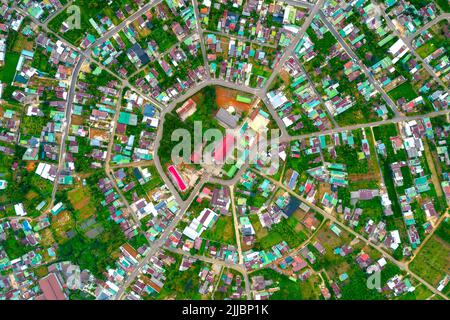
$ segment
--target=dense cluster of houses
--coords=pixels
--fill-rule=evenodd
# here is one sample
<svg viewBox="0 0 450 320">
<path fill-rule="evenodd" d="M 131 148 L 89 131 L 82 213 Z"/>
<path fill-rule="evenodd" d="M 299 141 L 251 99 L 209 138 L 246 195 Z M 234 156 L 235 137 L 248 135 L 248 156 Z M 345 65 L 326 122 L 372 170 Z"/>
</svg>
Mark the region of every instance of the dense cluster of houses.
<svg viewBox="0 0 450 320">
<path fill-rule="evenodd" d="M 291 78 L 291 84 L 283 89 L 281 88 L 276 91 L 267 92 L 267 95 L 272 106 L 276 109 L 286 128 L 291 128 L 294 132 L 303 129 L 305 126 L 302 115 L 306 116 L 313 124 L 318 129 L 323 131 L 331 128 L 330 120 L 324 110 L 323 101 L 316 91 L 308 76 L 301 67 L 296 58 L 291 56 L 286 63 L 283 70 L 289 74 Z M 297 113 L 300 107 L 301 114 Z"/>
</svg>

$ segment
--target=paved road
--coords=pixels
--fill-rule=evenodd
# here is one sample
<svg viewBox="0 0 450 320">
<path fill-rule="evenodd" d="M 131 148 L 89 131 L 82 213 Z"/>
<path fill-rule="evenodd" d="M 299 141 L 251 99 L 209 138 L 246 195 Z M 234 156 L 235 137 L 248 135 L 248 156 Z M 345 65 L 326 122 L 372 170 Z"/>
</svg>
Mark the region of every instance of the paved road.
<svg viewBox="0 0 450 320">
<path fill-rule="evenodd" d="M 205 71 L 207 75 L 207 79 L 210 79 L 211 77 L 209 69 L 209 63 L 207 57 L 207 51 L 205 45 L 205 43 L 203 37 L 203 31 L 201 27 L 200 15 L 199 10 L 198 1 L 196 0 L 192 0 L 192 5 L 193 5 L 196 18 L 196 27 L 199 38 L 204 64 Z"/>
<path fill-rule="evenodd" d="M 116 169 L 134 167 L 142 167 L 154 165 L 154 161 L 152 160 L 141 160 L 143 161 L 129 162 L 131 163 L 120 164 L 110 165 L 111 170 L 112 169 Z"/>
<path fill-rule="evenodd" d="M 178 104 L 201 90 L 207 86 L 214 85 L 223 86 L 232 89 L 243 91 L 257 96 L 267 101 L 266 97 L 261 95 L 258 89 L 254 89 L 246 87 L 240 87 L 239 85 L 227 82 L 223 80 L 215 79 L 210 79 L 199 84 L 189 89 L 170 103 L 161 113 L 160 118 L 160 123 L 158 127 L 157 134 L 155 141 L 154 150 L 158 150 L 162 137 L 165 114 L 172 111 L 176 106 Z M 178 202 L 183 202 L 176 188 L 170 179 L 166 174 L 164 170 L 158 155 L 155 151 L 154 158 L 154 162 L 159 174 L 170 190 L 176 197 Z M 268 105 L 268 110 L 276 116 L 274 119 L 278 119 L 278 124 L 281 125 L 282 137 L 288 138 L 286 130 L 281 120 L 273 109 Z M 244 168 L 241 168 L 240 172 L 243 172 Z M 237 179 L 240 177 L 236 174 Z M 234 179 L 230 180 L 234 182 Z"/>
<path fill-rule="evenodd" d="M 65 111 L 65 117 L 63 121 L 63 130 L 61 138 L 60 151 L 59 155 L 58 168 L 55 179 L 53 187 L 51 201 L 49 206 L 50 210 L 53 206 L 58 186 L 58 181 L 61 171 L 64 167 L 66 154 L 66 141 L 69 133 L 72 113 L 73 109 L 73 103 L 78 75 L 83 64 L 85 60 L 85 56 L 80 56 L 80 57 L 72 73 L 71 78 Z"/>
<path fill-rule="evenodd" d="M 65 5 L 60 8 L 56 10 L 47 17 L 45 19 L 43 23 L 46 26 L 48 26 L 48 23 L 56 16 L 60 13 L 65 10 L 70 6 L 72 5 L 73 1 L 74 0 L 69 0 Z"/>
<path fill-rule="evenodd" d="M 159 148 L 161 142 L 165 117 L 166 110 L 163 110 L 160 118 L 160 122 L 157 131 L 157 135 L 154 144 L 154 163 L 157 170 L 160 176 L 170 191 L 175 197 L 178 203 L 183 203 L 183 201 L 177 190 L 175 186 L 166 174 L 164 169 L 162 165 L 157 151 Z M 163 164 L 166 166 L 167 164 Z"/>
<path fill-rule="evenodd" d="M 236 210 L 235 198 L 234 191 L 234 186 L 230 186 L 230 190 L 231 206 L 234 224 L 234 228 L 236 240 L 237 248 L 238 248 L 239 264 L 242 265 L 243 263 L 243 256 L 241 242 L 240 232 L 239 227 L 238 216 Z"/>
<path fill-rule="evenodd" d="M 303 65 L 298 58 L 297 55 L 293 55 L 293 57 L 300 67 L 301 70 L 308 80 L 308 81 L 314 92 L 323 106 L 324 111 L 327 113 L 328 117 L 331 121 L 335 128 L 339 127 L 339 125 L 331 114 L 326 106 L 325 102 L 322 97 L 320 93 L 318 91 L 314 82 L 309 74 L 305 70 Z"/>
<path fill-rule="evenodd" d="M 449 20 L 450 18 L 450 13 L 444 13 L 439 16 L 431 21 L 427 23 L 418 29 L 417 29 L 415 33 L 411 35 L 406 37 L 405 42 L 408 42 L 408 44 L 411 44 L 413 39 L 419 35 L 420 35 L 420 33 L 426 30 L 443 20 Z"/>
<path fill-rule="evenodd" d="M 191 193 L 187 201 L 181 202 L 179 210 L 175 217 L 169 224 L 165 230 L 161 233 L 159 238 L 150 244 L 150 246 L 146 254 L 140 261 L 138 265 L 135 269 L 127 278 L 125 282 L 120 289 L 116 295 L 116 299 L 122 299 L 126 288 L 131 285 L 136 278 L 140 273 L 141 268 L 147 264 L 151 257 L 155 255 L 158 250 L 160 249 L 167 239 L 172 233 L 177 225 L 184 215 L 192 202 L 200 191 L 201 187 L 209 180 L 209 176 L 204 176 Z"/>
<path fill-rule="evenodd" d="M 409 50 L 411 54 L 413 54 L 416 59 L 421 62 L 424 67 L 428 72 L 434 79 L 434 80 L 444 88 L 448 88 L 447 87 L 443 82 L 436 74 L 431 66 L 418 55 L 414 49 L 411 44 L 411 40 L 406 38 L 400 33 L 395 25 L 388 15 L 385 12 L 385 6 L 381 4 L 380 5 L 382 14 L 386 21 L 388 26 L 399 39 L 403 40 L 403 41 Z M 437 21 L 431 21 L 433 22 L 430 26 L 434 25 Z"/>
<path fill-rule="evenodd" d="M 306 8 L 312 8 L 313 6 L 313 4 L 306 1 L 292 0 L 279 0 L 279 2 L 281 2 L 286 3 L 290 5 L 295 6 Z"/>
<path fill-rule="evenodd" d="M 253 94 L 261 98 L 266 104 L 273 117 L 282 130 L 281 142 L 285 142 L 337 132 L 380 125 L 382 124 L 422 118 L 426 116 L 430 117 L 449 113 L 448 110 L 433 112 L 427 115 L 418 116 L 403 116 L 397 112 L 395 118 L 387 121 L 343 127 L 321 132 L 291 137 L 287 133 L 283 123 L 276 112 L 267 100 L 266 93 L 270 85 L 293 52 L 298 42 L 303 36 L 316 14 L 324 15 L 320 10 L 325 0 L 320 0 L 314 5 L 302 1 L 287 0 L 283 1 L 293 5 L 298 5 L 312 9 L 310 14 L 290 45 L 286 50 L 263 88 L 255 89 L 217 79 L 210 79 L 188 90 L 185 94 L 181 95 L 166 107 L 152 98 L 143 94 L 126 80 L 121 80 L 123 85 L 131 88 L 155 104 L 162 112 L 155 145 L 155 151 L 158 147 L 161 139 L 164 115 L 175 107 L 179 103 L 208 85 L 219 85 Z M 147 254 L 143 257 L 138 266 L 127 279 L 116 296 L 121 299 L 125 290 L 135 279 L 139 275 L 140 270 L 163 245 L 178 223 L 182 218 L 204 184 L 209 181 L 216 181 L 226 185 L 232 185 L 237 182 L 243 172 L 248 168 L 245 164 L 232 180 L 224 180 L 212 178 L 208 175 L 204 176 L 192 191 L 188 199 L 183 201 L 171 182 L 165 174 L 158 157 L 155 155 L 155 164 L 161 176 L 179 203 L 180 209 L 176 216 L 155 242 L 151 243 Z M 89 59 L 92 48 L 109 38 L 139 16 L 161 1 L 161 0 L 148 3 L 100 38 L 89 48 L 82 53 L 78 62 L 73 70 L 66 108 L 66 124 L 63 134 L 58 170 L 58 175 L 65 161 L 65 145 L 70 125 L 70 121 L 77 78 L 82 64 Z M 410 272 L 407 265 L 394 259 L 379 246 L 373 244 L 351 229 L 337 221 L 335 217 L 312 204 L 307 204 L 320 212 L 326 217 L 359 239 L 378 250 L 386 257 L 403 269 L 409 271 L 411 275 L 437 294 L 444 296 L 433 288 L 427 282 Z M 46 23 L 42 23 L 31 17 L 33 21 L 42 27 L 47 32 L 55 35 L 68 46 L 77 51 L 79 49 L 68 43 L 58 35 L 49 30 Z M 250 287 L 247 272 L 243 271 L 248 291 Z M 279 181 L 266 177 L 274 183 L 286 189 Z M 302 200 L 307 201 L 290 190 L 285 190 Z M 198 17 L 197 0 L 192 0 Z M 205 49 L 202 37 L 200 37 L 202 45 L 202 54 L 205 55 Z M 94 62 L 108 72 L 114 74 L 95 60 Z M 110 177 L 109 161 L 105 170 Z M 342 44 L 345 50 L 346 44 L 341 37 Z M 110 158 L 111 149 L 109 146 L 108 159 Z M 241 266 L 234 264 L 234 268 L 243 268 Z M 210 263 L 218 263 L 213 258 Z M 337 31 L 331 26 L 330 31 Z M 349 53 L 353 51 L 346 46 Z M 197 30 L 202 31 L 198 24 Z M 204 260 L 210 258 L 198 257 Z M 52 196 L 54 201 L 55 189 Z M 370 71 L 366 74 L 371 77 Z M 27 15 L 24 11 L 20 13 Z M 119 194 L 123 197 L 119 189 Z M 248 296 L 252 296 L 247 291 Z M 341 38 L 338 34 L 337 39 Z M 433 24 L 438 22 L 434 20 Z M 113 177 L 109 178 L 114 181 Z"/>
<path fill-rule="evenodd" d="M 138 18 L 145 13 L 151 8 L 163 1 L 161 0 L 154 0 L 146 4 L 139 9 L 137 11 L 126 18 L 119 24 L 113 28 L 108 31 L 95 41 L 89 48 L 93 48 L 101 44 L 106 40 L 108 39 L 127 26 L 136 19 Z"/>
<path fill-rule="evenodd" d="M 283 184 L 275 180 L 269 176 L 267 176 L 256 170 L 251 169 L 256 173 L 269 180 L 274 184 L 298 199 L 303 202 L 317 212 L 321 214 L 326 218 L 337 225 L 342 229 L 353 235 L 353 236 L 381 253 L 383 257 L 389 260 L 396 265 L 402 270 L 407 271 L 410 275 L 423 284 L 434 293 L 439 295 L 446 300 L 449 300 L 445 295 L 440 292 L 426 281 L 414 273 L 410 271 L 407 264 L 403 262 L 397 260 L 388 253 L 385 250 L 382 244 L 376 244 L 370 241 L 362 236 L 346 225 L 342 223 L 333 215 L 324 210 L 312 203 L 307 201 L 305 198 L 299 195 L 293 191 L 289 189 Z"/>
<path fill-rule="evenodd" d="M 360 124 L 353 125 L 317 132 L 306 134 L 301 135 L 293 136 L 288 139 L 292 141 L 305 139 L 306 138 L 317 137 L 323 135 L 328 135 L 334 133 L 340 133 L 340 132 L 353 130 L 361 128 L 375 127 L 391 123 L 396 123 L 404 121 L 423 119 L 425 117 L 434 117 L 444 115 L 448 115 L 450 112 L 450 110 L 441 110 L 439 111 L 435 111 L 427 114 L 419 115 L 408 116 L 404 115 L 398 116 L 391 119 L 378 121 L 376 122 Z"/>
<path fill-rule="evenodd" d="M 287 252 L 270 264 L 273 266 L 277 266 L 276 265 L 281 262 L 289 256 L 294 254 L 304 247 L 308 245 L 311 241 L 318 233 L 328 221 L 327 219 L 324 219 L 320 224 L 311 234 L 308 238 L 295 248 L 292 248 Z"/>
<path fill-rule="evenodd" d="M 382 96 L 384 100 L 390 107 L 396 116 L 398 116 L 401 114 L 393 100 L 387 94 L 374 77 L 370 71 L 345 41 L 330 22 L 321 10 L 319 13 L 321 19 L 333 35 L 338 41 L 347 53 L 353 60 L 354 62 L 358 64 L 361 69 L 367 77 L 369 81 L 376 89 Z"/>
<path fill-rule="evenodd" d="M 245 267 L 241 264 L 237 264 L 233 262 L 225 261 L 211 258 L 199 255 L 192 255 L 188 252 L 184 251 L 181 249 L 170 248 L 165 248 L 172 252 L 190 257 L 202 261 L 209 263 L 218 265 L 235 270 L 239 272 L 243 275 L 245 284 L 246 295 L 248 300 L 252 299 L 251 294 L 250 282 L 249 280 L 248 273 Z M 220 281 L 220 279 L 217 280 Z"/>
<path fill-rule="evenodd" d="M 219 35 L 217 36 L 222 36 L 240 41 L 242 42 L 255 44 L 259 46 L 265 47 L 269 47 L 275 49 L 277 49 L 277 45 L 259 41 L 257 40 L 251 40 L 245 37 L 240 36 L 223 32 L 215 31 L 211 31 L 209 30 L 204 33 Z"/>
<path fill-rule="evenodd" d="M 133 218 L 135 225 L 140 226 L 140 221 L 137 215 L 131 208 L 128 201 L 125 197 L 120 189 L 117 184 L 116 180 L 113 175 L 113 171 L 110 165 L 111 156 L 112 154 L 112 150 L 114 143 L 114 138 L 117 126 L 117 121 L 120 113 L 122 97 L 124 87 L 122 86 L 119 91 L 117 98 L 116 106 L 116 110 L 112 122 L 113 122 L 113 126 L 111 130 L 109 143 L 108 144 L 107 153 L 105 161 L 105 172 L 108 178 L 112 183 L 114 188 L 118 194 L 123 204 L 127 210 L 129 215 Z"/>
<path fill-rule="evenodd" d="M 407 261 L 406 264 L 408 267 L 425 245 L 431 238 L 432 236 L 444 220 L 449 217 L 448 209 L 447 208 L 447 212 L 441 216 L 434 226 L 432 230 L 426 237 L 419 246 L 420 247 L 417 247 L 411 260 Z"/>
<path fill-rule="evenodd" d="M 381 165 L 378 153 L 376 152 L 375 151 L 375 155 L 371 155 L 371 156 L 375 156 L 377 162 L 377 166 L 379 173 L 380 178 L 382 187 L 385 188 L 386 185 L 383 173 L 381 167 Z M 373 127 L 370 127 L 370 133 L 375 144 L 376 141 L 375 136 L 373 131 Z M 386 191 L 387 193 L 387 190 Z"/>
<path fill-rule="evenodd" d="M 246 163 L 241 166 L 241 167 L 235 174 L 231 179 L 223 179 L 215 177 L 211 177 L 209 181 L 209 182 L 222 185 L 225 186 L 231 186 L 235 185 L 239 181 L 241 177 L 244 173 L 249 167 L 248 163 Z"/>
<path fill-rule="evenodd" d="M 271 84 L 277 76 L 279 71 L 284 65 L 287 60 L 293 53 L 298 43 L 303 37 L 314 18 L 319 11 L 322 7 L 325 1 L 326 0 L 319 0 L 308 14 L 308 16 L 300 29 L 290 44 L 286 49 L 283 55 L 275 67 L 271 75 L 261 90 L 266 93 Z"/>
</svg>

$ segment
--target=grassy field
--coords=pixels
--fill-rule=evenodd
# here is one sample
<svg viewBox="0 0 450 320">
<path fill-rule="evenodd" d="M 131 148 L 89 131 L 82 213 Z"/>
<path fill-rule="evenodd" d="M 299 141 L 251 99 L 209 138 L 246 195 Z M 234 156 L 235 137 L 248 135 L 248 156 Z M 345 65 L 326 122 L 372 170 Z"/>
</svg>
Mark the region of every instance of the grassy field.
<svg viewBox="0 0 450 320">
<path fill-rule="evenodd" d="M 448 0 L 436 0 L 436 3 L 444 12 L 449 13 L 450 11 L 450 5 Z"/>
<path fill-rule="evenodd" d="M 446 274 L 450 273 L 450 245 L 449 241 L 450 227 L 450 223 L 448 220 L 443 222 L 436 232 L 422 248 L 414 259 L 410 265 L 411 270 L 416 273 L 431 284 L 436 287 L 439 282 Z M 449 285 L 444 289 L 444 293 L 448 294 L 450 290 Z"/>
<path fill-rule="evenodd" d="M 266 228 L 263 228 L 260 222 L 258 215 L 254 214 L 248 216 L 251 222 L 254 229 L 255 229 L 256 237 L 258 239 L 265 238 L 263 237 L 267 236 L 268 232 Z"/>
<path fill-rule="evenodd" d="M 43 128 L 47 123 L 49 119 L 45 117 L 25 116 L 23 118 L 22 116 L 22 121 L 20 129 L 21 129 L 21 133 L 25 135 L 29 135 L 37 137 L 39 137 Z"/>
<path fill-rule="evenodd" d="M 374 220 L 376 222 L 381 221 L 383 216 L 383 210 L 381 206 L 380 201 L 381 201 L 379 197 L 369 200 L 363 201 L 359 201 L 356 206 L 362 209 L 363 209 L 363 221 L 360 222 L 360 225 L 363 226 L 365 218 Z"/>
<path fill-rule="evenodd" d="M 233 220 L 232 216 L 227 216 L 221 215 L 217 221 L 212 228 L 205 231 L 202 235 L 203 238 L 219 242 L 221 243 L 236 244 L 236 239 L 233 224 Z"/>
<path fill-rule="evenodd" d="M 19 230 L 16 235 L 12 230 L 8 230 L 6 240 L 0 242 L 0 247 L 3 247 L 7 254 L 10 260 L 16 259 L 21 256 L 32 250 L 32 246 L 24 245 L 20 240 L 25 237 L 23 230 Z"/>
<path fill-rule="evenodd" d="M 19 59 L 20 55 L 20 54 L 10 51 L 6 53 L 5 60 L 5 64 L 0 70 L 0 81 L 4 83 L 10 84 L 13 81 L 16 70 L 17 63 Z"/>
<path fill-rule="evenodd" d="M 325 249 L 325 255 L 316 255 L 317 259 L 316 263 L 312 266 L 314 270 L 318 271 L 325 267 L 329 276 L 333 278 L 337 276 L 343 272 L 348 268 L 347 264 L 340 255 L 334 254 L 333 250 L 337 247 L 339 247 L 346 243 L 350 242 L 351 240 L 350 236 L 346 233 L 342 233 L 341 237 L 337 237 L 329 228 L 329 225 L 327 224 L 320 230 L 311 242 L 312 244 L 316 241 L 320 242 Z"/>
<path fill-rule="evenodd" d="M 431 296 L 434 293 L 422 284 L 418 284 L 420 285 L 415 286 L 415 290 L 412 292 L 396 297 L 397 300 L 425 300 Z"/>
<path fill-rule="evenodd" d="M 272 300 L 316 300 L 320 298 L 320 293 L 318 287 L 320 281 L 317 276 L 312 276 L 304 282 L 300 281 L 295 282 L 291 280 L 286 276 L 279 274 L 273 270 L 269 269 L 264 269 L 251 274 L 254 276 L 262 275 L 267 280 L 273 280 L 274 284 L 270 287 L 277 287 L 280 289 L 274 293 L 270 298 Z"/>
<path fill-rule="evenodd" d="M 95 207 L 90 200 L 91 199 L 91 195 L 88 189 L 81 186 L 78 187 L 68 192 L 68 197 L 71 203 L 75 210 L 79 211 L 79 219 L 82 220 L 86 219 L 93 215 L 96 211 Z"/>
<path fill-rule="evenodd" d="M 167 279 L 162 289 L 159 294 L 150 296 L 149 299 L 156 299 L 160 300 L 165 299 L 183 299 L 200 300 L 201 296 L 198 292 L 199 286 L 200 286 L 198 274 L 204 264 L 200 261 L 196 261 L 188 270 L 180 272 L 179 269 L 181 262 L 181 256 L 175 254 L 176 263 L 168 267 L 165 274 Z"/>
<path fill-rule="evenodd" d="M 286 241 L 290 248 L 296 248 L 304 241 L 309 237 L 306 232 L 302 230 L 298 231 L 296 230 L 299 223 L 299 221 L 292 215 L 289 219 L 284 219 L 279 223 L 272 226 L 267 235 L 262 238 L 258 239 L 255 244 L 256 247 L 262 249 L 270 249 L 274 245 L 279 243 L 284 240 Z"/>
<path fill-rule="evenodd" d="M 419 55 L 420 57 L 425 58 L 436 50 L 439 49 L 431 42 L 427 42 L 420 47 L 416 49 L 416 51 Z"/>
<path fill-rule="evenodd" d="M 410 82 L 405 82 L 392 90 L 388 92 L 389 96 L 395 101 L 396 101 L 401 98 L 405 98 L 408 101 L 412 100 L 418 96 Z"/>
</svg>

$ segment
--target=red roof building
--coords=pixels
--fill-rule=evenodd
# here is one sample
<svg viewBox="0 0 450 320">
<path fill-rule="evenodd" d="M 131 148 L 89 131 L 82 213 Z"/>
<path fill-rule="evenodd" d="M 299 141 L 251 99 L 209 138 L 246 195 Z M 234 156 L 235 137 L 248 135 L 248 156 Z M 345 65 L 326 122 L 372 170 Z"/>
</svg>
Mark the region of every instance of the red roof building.
<svg viewBox="0 0 450 320">
<path fill-rule="evenodd" d="M 66 295 L 63 291 L 63 288 L 59 280 L 54 273 L 50 273 L 50 274 L 43 278 L 39 280 L 39 285 L 43 293 L 36 298 L 39 300 L 66 300 L 68 299 Z"/>
</svg>

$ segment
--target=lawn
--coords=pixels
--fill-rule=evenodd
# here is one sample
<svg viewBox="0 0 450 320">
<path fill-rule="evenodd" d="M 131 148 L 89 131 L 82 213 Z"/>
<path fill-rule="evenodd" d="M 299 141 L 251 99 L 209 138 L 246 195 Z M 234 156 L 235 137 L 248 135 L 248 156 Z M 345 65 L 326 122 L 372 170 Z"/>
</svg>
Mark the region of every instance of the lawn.
<svg viewBox="0 0 450 320">
<path fill-rule="evenodd" d="M 21 55 L 15 52 L 8 51 L 6 54 L 5 59 L 5 64 L 0 70 L 0 81 L 9 85 L 13 80 L 16 71 L 16 67 L 20 56 Z"/>
<path fill-rule="evenodd" d="M 233 220 L 232 216 L 221 215 L 216 222 L 212 228 L 207 230 L 202 234 L 202 238 L 208 239 L 214 241 L 235 245 L 236 243 L 236 238 L 234 233 Z"/>
<path fill-rule="evenodd" d="M 258 239 L 264 238 L 268 233 L 267 229 L 262 227 L 259 218 L 257 214 L 251 214 L 253 215 L 249 215 L 249 218 L 254 229 L 255 229 L 256 237 Z"/>
<path fill-rule="evenodd" d="M 419 55 L 420 57 L 425 58 L 432 53 L 437 49 L 439 49 L 431 42 L 427 42 L 420 47 L 416 49 L 416 51 Z"/>
<path fill-rule="evenodd" d="M 177 39 L 174 33 L 169 29 L 166 32 L 163 28 L 163 25 L 157 25 L 151 32 L 150 37 L 155 40 L 155 41 L 158 45 L 159 49 L 159 52 L 164 52 L 170 48 L 175 44 L 177 43 Z"/>
<path fill-rule="evenodd" d="M 21 239 L 25 238 L 25 234 L 24 234 L 23 230 L 19 230 L 16 234 L 11 230 L 7 232 L 7 236 L 6 240 L 2 241 L 0 241 L 0 246 L 3 247 L 7 254 L 10 260 L 16 259 L 17 258 L 23 255 L 32 250 L 32 247 L 24 245 L 20 240 Z"/>
<path fill-rule="evenodd" d="M 82 220 L 86 219 L 95 213 L 96 211 L 95 207 L 90 200 L 91 199 L 91 195 L 88 189 L 80 186 L 68 192 L 68 197 L 74 209 L 78 211 L 80 215 L 78 219 Z"/>
<path fill-rule="evenodd" d="M 273 225 L 266 236 L 260 239 L 258 239 L 254 246 L 263 250 L 268 249 L 284 240 L 286 241 L 290 248 L 296 248 L 304 241 L 308 238 L 307 234 L 303 231 L 296 231 L 296 227 L 299 223 L 297 219 L 292 215 L 289 219 L 283 219 L 279 224 Z"/>
<path fill-rule="evenodd" d="M 408 101 L 410 101 L 418 96 L 410 82 L 405 82 L 388 92 L 388 93 L 394 101 L 396 101 L 401 98 L 405 98 Z"/>
<path fill-rule="evenodd" d="M 439 282 L 446 274 L 450 273 L 450 242 L 449 244 L 450 236 L 450 223 L 447 218 L 447 221 L 442 222 L 435 234 L 430 239 L 422 248 L 411 263 L 410 265 L 410 269 L 432 285 L 436 287 Z M 448 285 L 444 293 L 448 294 L 450 290 Z"/>
<path fill-rule="evenodd" d="M 363 216 L 376 222 L 381 221 L 383 216 L 383 210 L 381 206 L 381 201 L 379 197 L 375 197 L 374 199 L 363 201 L 359 201 L 356 206 L 362 209 L 363 209 Z M 362 221 L 360 224 L 363 225 Z"/>
</svg>

